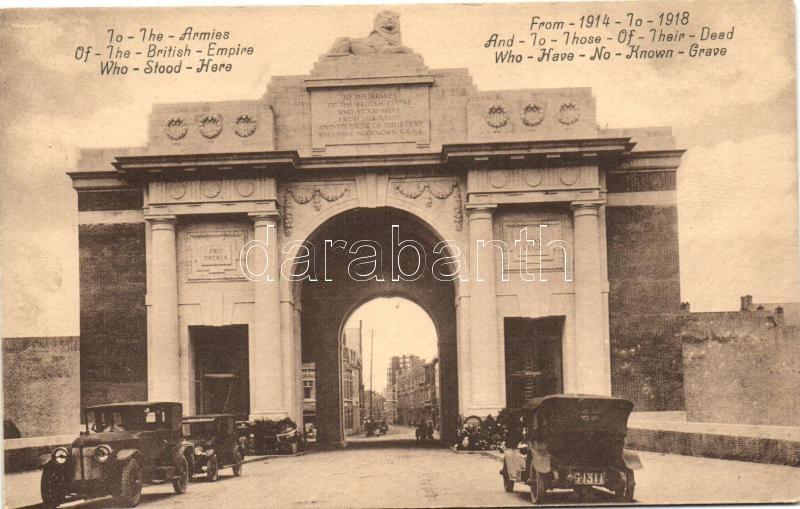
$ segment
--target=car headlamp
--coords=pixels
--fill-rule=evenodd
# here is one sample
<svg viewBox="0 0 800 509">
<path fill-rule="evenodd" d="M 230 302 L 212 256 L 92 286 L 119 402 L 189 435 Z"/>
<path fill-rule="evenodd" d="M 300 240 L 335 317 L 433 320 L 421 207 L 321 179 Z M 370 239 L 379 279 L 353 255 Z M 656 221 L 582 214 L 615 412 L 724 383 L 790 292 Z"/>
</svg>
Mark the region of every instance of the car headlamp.
<svg viewBox="0 0 800 509">
<path fill-rule="evenodd" d="M 194 449 L 194 454 L 197 455 L 202 455 L 204 451 L 203 447 L 198 445 Z"/>
<path fill-rule="evenodd" d="M 105 445 L 101 445 L 95 449 L 94 456 L 95 460 L 101 463 L 106 462 L 111 456 L 112 451 L 110 447 Z"/>
<path fill-rule="evenodd" d="M 67 449 L 63 447 L 59 447 L 54 450 L 52 454 L 52 458 L 55 463 L 62 464 L 66 463 L 69 457 L 69 453 Z"/>
</svg>

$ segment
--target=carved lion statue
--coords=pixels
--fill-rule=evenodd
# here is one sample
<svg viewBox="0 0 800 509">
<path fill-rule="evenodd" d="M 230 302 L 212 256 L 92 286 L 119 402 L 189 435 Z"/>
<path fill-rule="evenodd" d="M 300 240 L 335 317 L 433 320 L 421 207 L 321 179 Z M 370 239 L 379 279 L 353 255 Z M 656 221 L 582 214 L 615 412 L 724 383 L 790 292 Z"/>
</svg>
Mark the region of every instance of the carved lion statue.
<svg viewBox="0 0 800 509">
<path fill-rule="evenodd" d="M 355 38 L 343 37 L 336 40 L 327 55 L 359 55 L 385 53 L 412 53 L 411 49 L 402 45 L 398 14 L 392 11 L 385 10 L 377 14 L 374 22 L 373 31 L 365 38 Z"/>
</svg>

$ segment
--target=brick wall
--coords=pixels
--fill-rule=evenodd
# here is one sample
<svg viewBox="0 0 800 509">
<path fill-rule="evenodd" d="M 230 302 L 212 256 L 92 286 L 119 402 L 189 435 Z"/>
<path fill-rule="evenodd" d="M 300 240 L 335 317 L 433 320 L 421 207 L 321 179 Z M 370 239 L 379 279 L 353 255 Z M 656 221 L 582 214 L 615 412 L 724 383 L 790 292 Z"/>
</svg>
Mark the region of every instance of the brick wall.
<svg viewBox="0 0 800 509">
<path fill-rule="evenodd" d="M 80 316 L 81 406 L 127 400 L 143 400 L 147 398 L 147 355 L 145 294 L 146 289 L 145 240 L 145 224 L 141 223 L 83 225 L 79 226 L 80 268 Z"/>
<path fill-rule="evenodd" d="M 23 438 L 28 437 L 76 433 L 79 421 L 79 356 L 80 346 L 78 337 L 19 337 L 2 339 L 3 359 L 3 383 L 4 419 L 11 420 L 19 430 Z"/>
<path fill-rule="evenodd" d="M 777 325 L 769 310 L 726 313 L 694 313 L 687 319 L 681 332 L 683 343 L 684 375 L 687 418 L 689 421 L 800 426 L 800 327 Z"/>
<path fill-rule="evenodd" d="M 609 292 L 609 318 L 611 349 L 612 387 L 613 394 L 633 400 L 636 411 L 653 410 L 678 410 L 683 408 L 682 368 L 681 345 L 676 335 L 679 327 L 680 295 L 678 239 L 676 207 L 633 206 L 629 207 L 607 207 L 606 212 Z"/>
</svg>

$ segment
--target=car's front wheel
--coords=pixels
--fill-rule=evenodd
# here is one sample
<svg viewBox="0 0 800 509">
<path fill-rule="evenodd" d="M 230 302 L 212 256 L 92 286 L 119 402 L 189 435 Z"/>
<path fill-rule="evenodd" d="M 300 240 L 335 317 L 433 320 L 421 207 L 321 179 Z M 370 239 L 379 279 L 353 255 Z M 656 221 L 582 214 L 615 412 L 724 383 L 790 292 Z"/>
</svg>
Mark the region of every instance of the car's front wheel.
<svg viewBox="0 0 800 509">
<path fill-rule="evenodd" d="M 533 504 L 541 503 L 548 488 L 548 484 L 544 475 L 536 471 L 532 465 L 531 469 L 531 473 L 529 481 L 530 486 L 531 500 Z"/>
<path fill-rule="evenodd" d="M 190 475 L 188 462 L 185 456 L 181 456 L 179 460 L 176 463 L 174 471 L 173 486 L 175 493 L 182 494 L 186 492 L 187 490 Z"/>
<path fill-rule="evenodd" d="M 135 507 L 140 501 L 143 483 L 141 475 L 141 468 L 137 459 L 133 458 L 124 465 L 120 477 L 120 494 L 119 498 L 120 504 L 124 507 Z"/>
<path fill-rule="evenodd" d="M 208 460 L 207 465 L 207 470 L 206 472 L 207 476 L 207 480 L 213 482 L 219 479 L 219 464 L 218 459 L 216 455 L 212 455 Z"/>
<path fill-rule="evenodd" d="M 42 473 L 40 487 L 41 495 L 44 507 L 54 508 L 65 501 L 66 483 L 63 474 L 60 469 L 51 465 L 46 465 Z"/>
</svg>

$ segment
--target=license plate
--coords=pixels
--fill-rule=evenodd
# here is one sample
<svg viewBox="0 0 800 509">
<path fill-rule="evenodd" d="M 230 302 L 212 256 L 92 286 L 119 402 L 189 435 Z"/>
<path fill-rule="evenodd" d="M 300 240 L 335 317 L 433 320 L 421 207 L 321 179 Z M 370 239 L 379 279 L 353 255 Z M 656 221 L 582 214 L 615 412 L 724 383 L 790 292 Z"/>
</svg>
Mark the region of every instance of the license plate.
<svg viewBox="0 0 800 509">
<path fill-rule="evenodd" d="M 605 472 L 574 472 L 575 480 L 575 484 L 582 485 L 605 485 Z"/>
</svg>

